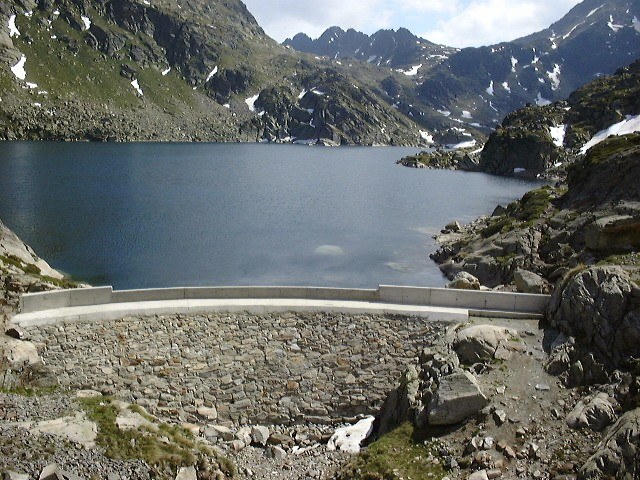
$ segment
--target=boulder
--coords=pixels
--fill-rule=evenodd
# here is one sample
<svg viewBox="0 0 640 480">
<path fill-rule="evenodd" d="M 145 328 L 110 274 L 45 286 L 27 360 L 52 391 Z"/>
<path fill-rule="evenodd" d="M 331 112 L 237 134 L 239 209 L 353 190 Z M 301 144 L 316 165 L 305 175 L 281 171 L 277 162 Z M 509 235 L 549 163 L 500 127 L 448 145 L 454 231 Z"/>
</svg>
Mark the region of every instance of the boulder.
<svg viewBox="0 0 640 480">
<path fill-rule="evenodd" d="M 640 478 L 640 407 L 622 415 L 614 425 L 610 427 L 605 436 L 597 446 L 596 451 L 587 461 L 580 470 L 580 478 L 586 480 L 593 480 L 605 478 L 613 478 L 625 480 L 632 480 Z"/>
<path fill-rule="evenodd" d="M 175 478 L 175 480 L 197 480 L 197 473 L 195 467 L 191 466 L 189 467 L 180 467 Z"/>
<path fill-rule="evenodd" d="M 63 471 L 58 465 L 54 464 L 50 464 L 43 469 L 39 477 L 39 480 L 83 480 L 82 478 L 74 474 L 67 471 Z"/>
<path fill-rule="evenodd" d="M 576 338 L 576 346 L 591 351 L 598 358 L 613 367 L 633 358 L 640 358 L 640 288 L 632 282 L 628 274 L 621 267 L 610 266 L 602 267 L 594 266 L 583 270 L 559 282 L 552 296 L 547 314 L 552 327 L 568 336 Z"/>
<path fill-rule="evenodd" d="M 421 429 L 428 424 L 428 406 L 436 391 L 441 378 L 456 372 L 460 364 L 457 355 L 446 345 L 435 345 L 424 349 L 420 354 L 418 364 L 409 366 L 402 376 L 399 387 L 391 392 L 387 397 L 376 421 L 374 437 L 378 437 L 392 430 L 406 421 L 410 421 Z"/>
<path fill-rule="evenodd" d="M 477 325 L 461 330 L 457 332 L 453 343 L 453 347 L 461 362 L 467 364 L 471 364 L 479 362 L 492 360 L 499 347 L 504 346 L 508 343 L 510 339 L 517 336 L 517 331 L 507 328 L 490 325 Z"/>
<path fill-rule="evenodd" d="M 614 251 L 627 251 L 640 248 L 640 218 L 635 218 L 628 215 L 614 215 L 597 219 L 585 228 L 585 245 L 589 250 L 609 252 Z"/>
<path fill-rule="evenodd" d="M 445 226 L 445 230 L 447 230 L 453 232 L 459 232 L 462 228 L 459 222 L 457 221 L 452 221 Z"/>
<path fill-rule="evenodd" d="M 569 427 L 575 429 L 589 428 L 595 431 L 601 431 L 615 421 L 616 417 L 612 400 L 606 393 L 602 392 L 581 400 L 569 414 L 565 419 Z"/>
<path fill-rule="evenodd" d="M 251 435 L 252 443 L 262 446 L 266 445 L 270 435 L 269 428 L 262 426 L 254 426 L 251 430 Z"/>
<path fill-rule="evenodd" d="M 488 404 L 488 399 L 482 392 L 474 376 L 470 372 L 459 370 L 452 374 L 442 378 L 435 395 L 431 401 L 428 408 L 428 420 L 430 425 L 453 425 L 461 422 L 472 416 L 483 408 Z"/>
<path fill-rule="evenodd" d="M 548 288 L 547 282 L 539 275 L 531 271 L 520 269 L 516 269 L 513 276 L 516 287 L 519 292 L 523 293 L 542 294 L 547 292 Z"/>
<path fill-rule="evenodd" d="M 462 272 L 457 273 L 451 282 L 447 284 L 447 288 L 453 289 L 476 290 L 480 290 L 480 282 L 476 276 L 464 271 L 460 271 Z"/>
<path fill-rule="evenodd" d="M 30 480 L 30 479 L 29 475 L 20 473 L 13 471 L 7 470 L 9 471 L 5 471 L 3 478 L 5 480 Z"/>
</svg>

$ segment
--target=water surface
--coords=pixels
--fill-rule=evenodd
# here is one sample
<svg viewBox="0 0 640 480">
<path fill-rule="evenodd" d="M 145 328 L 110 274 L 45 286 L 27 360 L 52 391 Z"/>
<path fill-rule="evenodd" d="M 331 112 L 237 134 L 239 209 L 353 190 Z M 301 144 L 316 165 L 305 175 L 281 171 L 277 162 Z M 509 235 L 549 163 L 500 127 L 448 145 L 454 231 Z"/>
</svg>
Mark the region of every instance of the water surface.
<svg viewBox="0 0 640 480">
<path fill-rule="evenodd" d="M 437 248 L 431 236 L 452 219 L 467 222 L 517 198 L 536 184 L 525 181 L 464 172 L 411 169 L 395 165 L 394 161 L 418 149 L 358 147 L 329 148 L 285 145 L 243 144 L 123 144 L 26 142 L 0 142 L 0 218 L 54 267 L 89 283 L 112 285 L 118 289 L 207 285 L 295 285 L 373 287 L 382 284 L 441 286 L 446 282 L 428 255 Z"/>
</svg>

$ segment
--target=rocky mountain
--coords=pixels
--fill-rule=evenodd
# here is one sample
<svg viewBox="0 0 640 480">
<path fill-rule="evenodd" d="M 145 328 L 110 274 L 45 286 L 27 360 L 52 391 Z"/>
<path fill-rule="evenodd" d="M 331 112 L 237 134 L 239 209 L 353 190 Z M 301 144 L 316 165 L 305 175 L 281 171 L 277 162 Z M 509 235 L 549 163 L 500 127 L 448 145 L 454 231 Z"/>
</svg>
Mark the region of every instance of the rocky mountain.
<svg viewBox="0 0 640 480">
<path fill-rule="evenodd" d="M 481 154 L 479 169 L 493 174 L 534 176 L 550 173 L 554 176 L 563 176 L 567 166 L 577 154 L 583 153 L 599 138 L 616 133 L 636 130 L 640 127 L 635 125 L 640 114 L 640 60 L 631 65 L 620 69 L 612 76 L 599 78 L 585 85 L 569 95 L 568 99 L 545 106 L 530 106 L 508 115 L 503 122 L 489 138 Z"/>
<path fill-rule="evenodd" d="M 296 50 L 337 59 L 354 59 L 399 70 L 409 76 L 417 75 L 421 68 L 427 69 L 446 59 L 459 49 L 435 44 L 413 34 L 405 28 L 400 28 L 396 31 L 387 29 L 380 30 L 370 36 L 352 29 L 345 30 L 335 26 L 328 29 L 318 38 L 314 40 L 302 32 L 290 39 L 286 39 L 283 44 Z"/>
<path fill-rule="evenodd" d="M 628 0 L 584 0 L 561 19 L 543 31 L 509 42 L 477 48 L 455 49 L 433 44 L 412 34 L 403 28 L 397 31 L 384 30 L 368 36 L 352 29 L 345 31 L 337 27 L 330 28 L 314 41 L 302 33 L 286 40 L 284 44 L 299 50 L 336 59 L 345 58 L 355 59 L 402 71 L 412 80 L 404 85 L 399 104 L 405 99 L 424 115 L 435 113 L 444 121 L 466 124 L 467 131 L 479 130 L 487 133 L 509 113 L 528 104 L 543 106 L 565 98 L 577 88 L 599 76 L 612 74 L 619 68 L 640 57 L 640 5 Z M 437 124 L 435 119 L 430 119 L 430 126 L 439 131 L 445 126 Z"/>
<path fill-rule="evenodd" d="M 500 175 L 553 176 L 561 182 L 528 193 L 518 202 L 496 209 L 493 215 L 465 228 L 451 223 L 442 239 L 443 246 L 432 256 L 451 280 L 461 271 L 476 276 L 481 284 L 492 288 L 507 285 L 525 291 L 544 291 L 569 270 L 579 265 L 593 265 L 617 254 L 615 262 L 637 266 L 637 250 L 640 246 L 640 156 L 640 60 L 608 77 L 601 77 L 573 92 L 568 100 L 541 107 L 527 107 L 511 114 L 491 136 L 480 154 L 478 170 Z M 640 272 L 633 268 L 634 276 Z"/>
<path fill-rule="evenodd" d="M 488 125 L 499 122 L 504 115 L 528 103 L 542 105 L 565 98 L 575 89 L 600 75 L 614 73 L 616 69 L 640 57 L 640 4 L 626 0 L 586 0 L 576 6 L 563 18 L 545 30 L 517 40 L 487 47 L 463 49 L 441 63 L 426 74 L 426 78 L 418 88 L 420 99 L 435 108 L 456 115 L 471 117 L 476 121 Z"/>
<path fill-rule="evenodd" d="M 12 0 L 0 5 L 0 54 L 0 84 L 2 88 L 0 107 L 0 138 L 15 139 L 172 140 L 258 141 L 263 140 L 316 142 L 338 144 L 416 144 L 421 142 L 420 127 L 381 97 L 374 82 L 337 72 L 330 63 L 322 63 L 281 46 L 266 36 L 240 0 L 215 1 L 191 0 L 178 4 L 161 0 L 151 3 L 144 0 L 70 0 L 58 1 Z M 336 92 L 336 96 L 319 101 L 325 92 Z"/>
</svg>

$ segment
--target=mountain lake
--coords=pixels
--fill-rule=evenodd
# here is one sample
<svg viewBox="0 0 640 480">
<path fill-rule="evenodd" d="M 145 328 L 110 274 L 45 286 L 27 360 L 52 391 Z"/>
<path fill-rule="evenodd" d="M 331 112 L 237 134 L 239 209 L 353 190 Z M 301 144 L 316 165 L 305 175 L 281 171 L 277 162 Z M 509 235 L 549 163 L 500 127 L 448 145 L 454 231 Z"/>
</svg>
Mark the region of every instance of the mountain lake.
<svg viewBox="0 0 640 480">
<path fill-rule="evenodd" d="M 432 236 L 451 220 L 468 222 L 516 199 L 540 183 L 459 171 L 411 169 L 394 164 L 396 160 L 421 149 L 393 147 L 319 147 L 260 144 L 213 144 L 0 142 L 0 219 L 55 268 L 78 280 L 97 285 L 112 285 L 117 289 L 212 285 L 298 285 L 371 288 L 381 284 L 443 286 L 446 280 L 428 255 L 437 248 Z"/>
</svg>

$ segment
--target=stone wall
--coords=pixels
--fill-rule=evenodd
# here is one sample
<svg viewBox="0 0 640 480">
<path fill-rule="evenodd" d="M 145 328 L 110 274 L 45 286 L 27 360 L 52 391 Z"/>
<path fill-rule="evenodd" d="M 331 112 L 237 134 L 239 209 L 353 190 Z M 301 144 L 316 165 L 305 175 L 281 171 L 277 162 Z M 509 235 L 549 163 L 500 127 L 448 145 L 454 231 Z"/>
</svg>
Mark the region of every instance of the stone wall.
<svg viewBox="0 0 640 480">
<path fill-rule="evenodd" d="M 376 413 L 388 392 L 395 388 L 403 371 L 417 356 L 419 350 L 430 344 L 443 333 L 444 325 L 426 319 L 395 316 L 377 316 L 330 314 L 289 314 L 258 315 L 221 314 L 132 317 L 114 321 L 27 328 L 47 364 L 56 373 L 62 386 L 78 389 L 94 389 L 146 407 L 152 413 L 177 421 L 228 425 L 255 424 L 336 423 L 360 414 Z"/>
</svg>

